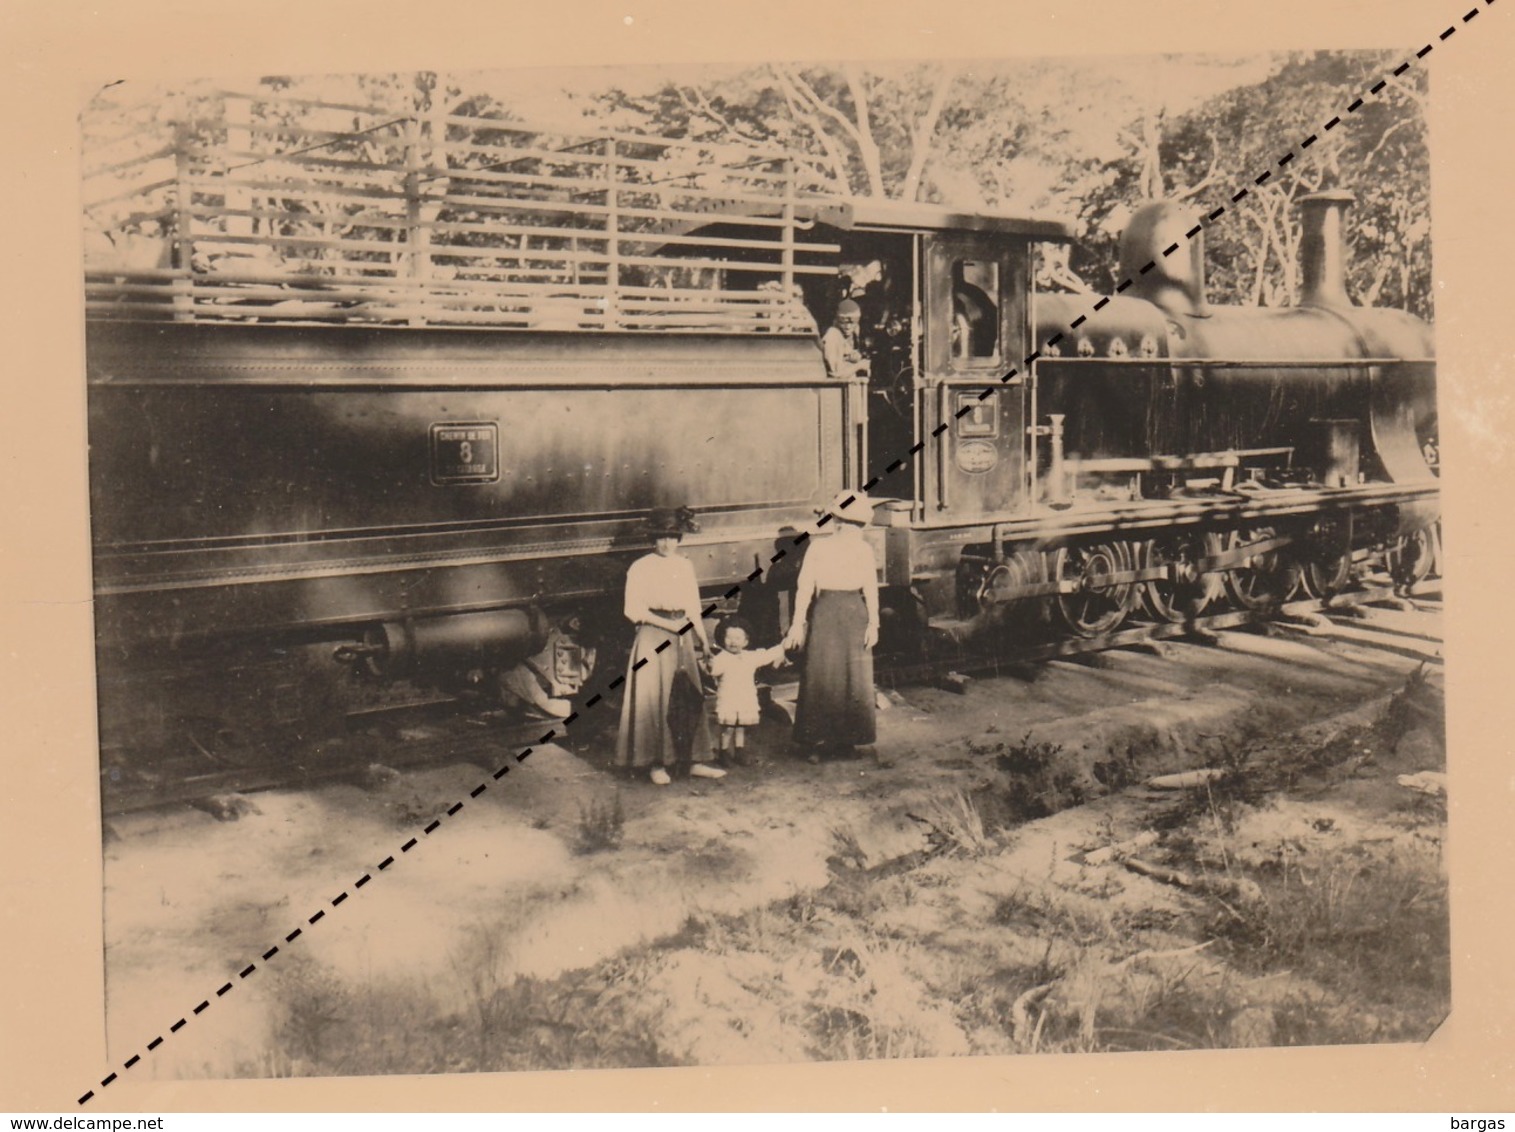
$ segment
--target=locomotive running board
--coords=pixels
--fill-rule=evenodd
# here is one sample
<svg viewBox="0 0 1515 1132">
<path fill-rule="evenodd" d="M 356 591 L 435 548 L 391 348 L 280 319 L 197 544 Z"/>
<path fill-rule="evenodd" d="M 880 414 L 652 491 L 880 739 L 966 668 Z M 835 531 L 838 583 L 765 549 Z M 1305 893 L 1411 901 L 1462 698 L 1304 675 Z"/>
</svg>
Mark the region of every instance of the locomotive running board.
<svg viewBox="0 0 1515 1132">
<path fill-rule="evenodd" d="M 1259 492 L 1180 500 L 1151 500 L 1083 509 L 1077 505 L 1064 509 L 1040 508 L 1031 514 L 991 515 L 969 519 L 946 518 L 910 523 L 908 529 L 919 533 L 977 527 L 998 529 L 1004 541 L 1068 538 L 1089 534 L 1120 536 L 1128 533 L 1215 523 L 1258 523 L 1272 519 L 1368 508 L 1436 503 L 1439 498 L 1439 481 L 1434 479 L 1410 484 L 1377 484 L 1346 488 L 1265 489 Z"/>
</svg>

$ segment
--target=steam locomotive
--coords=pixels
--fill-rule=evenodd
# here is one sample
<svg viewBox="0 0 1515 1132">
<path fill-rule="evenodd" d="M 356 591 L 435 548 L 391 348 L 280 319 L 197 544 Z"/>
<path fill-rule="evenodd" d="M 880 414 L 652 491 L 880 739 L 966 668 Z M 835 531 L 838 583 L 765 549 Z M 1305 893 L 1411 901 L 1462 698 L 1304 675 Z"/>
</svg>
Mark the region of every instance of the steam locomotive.
<svg viewBox="0 0 1515 1132">
<path fill-rule="evenodd" d="M 797 191 L 792 162 L 691 153 L 693 143 L 610 135 L 584 145 L 515 124 L 461 119 L 406 128 L 389 159 L 256 148 L 256 115 L 224 116 L 177 142 L 173 174 L 156 180 L 87 271 L 90 466 L 101 734 L 106 762 L 186 747 L 220 760 L 253 749 L 296 749 L 415 698 L 473 696 L 544 717 L 564 716 L 619 637 L 621 587 L 648 508 L 689 504 L 702 528 L 684 542 L 707 595 L 724 610 L 776 597 L 775 554 L 841 489 L 869 493 L 889 650 L 1038 631 L 1101 639 L 1132 619 L 1182 624 L 1226 606 L 1266 611 L 1298 592 L 1330 596 L 1373 568 L 1409 585 L 1431 570 L 1438 508 L 1431 328 L 1405 313 L 1354 307 L 1343 288 L 1346 193 L 1320 192 L 1303 201 L 1303 300 L 1293 309 L 1221 309 L 1205 299 L 1202 238 L 1176 208 L 1158 203 L 1136 214 L 1122 239 L 1119 293 L 1106 299 L 1033 292 L 1035 246 L 1072 238 L 1063 222 L 893 202 L 826 200 Z M 828 376 L 816 334 L 847 294 L 864 309 L 866 374 Z M 196 165 L 211 132 L 230 155 Z M 262 154 L 250 173 L 235 150 Z"/>
</svg>

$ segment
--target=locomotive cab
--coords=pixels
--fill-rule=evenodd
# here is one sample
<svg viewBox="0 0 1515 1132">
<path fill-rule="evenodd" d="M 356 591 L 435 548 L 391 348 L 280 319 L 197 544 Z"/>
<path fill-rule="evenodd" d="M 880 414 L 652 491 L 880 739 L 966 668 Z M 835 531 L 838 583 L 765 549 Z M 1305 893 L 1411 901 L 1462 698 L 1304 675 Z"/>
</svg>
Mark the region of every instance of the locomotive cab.
<svg viewBox="0 0 1515 1132">
<path fill-rule="evenodd" d="M 938 206 L 859 201 L 847 205 L 845 216 L 831 218 L 841 230 L 831 237 L 840 248 L 837 295 L 811 307 L 818 325 L 825 327 L 837 300 L 850 297 L 862 307 L 864 352 L 869 363 L 866 436 L 858 483 L 876 496 L 895 499 L 890 521 L 924 527 L 994 519 L 1024 513 L 1034 496 L 1027 457 L 1028 385 L 1025 360 L 1034 349 L 1030 306 L 1032 247 L 1037 240 L 1068 240 L 1072 233 L 1054 220 L 958 213 Z"/>
</svg>

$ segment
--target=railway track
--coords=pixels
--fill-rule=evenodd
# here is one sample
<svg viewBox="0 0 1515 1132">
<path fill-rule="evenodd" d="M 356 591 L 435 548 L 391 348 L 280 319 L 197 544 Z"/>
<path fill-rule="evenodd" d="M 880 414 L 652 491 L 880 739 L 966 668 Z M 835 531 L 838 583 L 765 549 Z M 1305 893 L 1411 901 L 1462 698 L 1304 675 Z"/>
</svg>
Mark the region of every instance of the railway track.
<svg viewBox="0 0 1515 1132">
<path fill-rule="evenodd" d="M 932 682 L 949 672 L 971 675 L 1012 673 L 1035 662 L 1092 655 L 1111 649 L 1149 646 L 1165 640 L 1206 640 L 1221 631 L 1266 626 L 1318 637 L 1332 636 L 1438 663 L 1441 659 L 1440 643 L 1419 635 L 1422 644 L 1395 643 L 1396 636 L 1416 637 L 1372 620 L 1374 607 L 1413 605 L 1418 608 L 1440 608 L 1441 581 L 1427 580 L 1411 588 L 1407 597 L 1389 585 L 1372 585 L 1326 598 L 1290 601 L 1269 609 L 1235 609 L 1197 617 L 1181 622 L 1142 623 L 1097 637 L 1070 637 L 1032 643 L 990 654 L 963 651 L 953 656 L 939 656 L 926 663 L 881 664 L 876 680 L 885 687 L 902 687 Z"/>
<path fill-rule="evenodd" d="M 216 761 L 201 748 L 140 767 L 109 767 L 102 770 L 102 801 L 105 817 L 173 805 L 196 805 L 228 818 L 211 799 L 279 788 L 304 788 L 338 781 L 366 782 L 393 771 L 451 762 L 468 762 L 492 770 L 554 726 L 550 721 L 520 720 L 498 710 L 482 710 L 455 699 L 439 698 L 402 707 L 359 713 L 349 719 L 350 735 L 290 749 L 251 749 L 237 765 L 205 765 Z M 944 684 L 963 676 L 1025 675 L 1028 666 L 1054 659 L 1077 659 L 1120 648 L 1160 648 L 1163 641 L 1217 642 L 1222 632 L 1255 628 L 1349 642 L 1434 664 L 1443 662 L 1439 638 L 1395 624 L 1395 607 L 1440 608 L 1440 580 L 1427 580 L 1412 588 L 1408 599 L 1389 586 L 1371 585 L 1327 598 L 1290 601 L 1270 609 L 1233 609 L 1180 622 L 1143 623 L 1101 636 L 1059 638 L 995 650 L 949 649 L 924 661 L 880 655 L 876 679 L 880 687 L 893 689 Z M 565 742 L 593 739 L 614 716 L 601 711 L 587 723 L 562 731 Z"/>
</svg>

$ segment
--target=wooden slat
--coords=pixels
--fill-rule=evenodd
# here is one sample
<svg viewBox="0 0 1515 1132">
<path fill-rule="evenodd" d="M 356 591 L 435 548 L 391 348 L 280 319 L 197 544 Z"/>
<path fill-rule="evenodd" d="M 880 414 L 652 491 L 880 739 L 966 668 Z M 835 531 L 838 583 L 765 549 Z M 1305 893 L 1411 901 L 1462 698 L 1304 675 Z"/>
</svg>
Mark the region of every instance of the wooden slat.
<svg viewBox="0 0 1515 1132">
<path fill-rule="evenodd" d="M 195 242 L 196 249 L 231 244 L 241 246 L 285 246 L 320 248 L 389 253 L 406 251 L 405 241 L 397 240 L 392 242 L 370 241 L 308 236 L 264 235 L 238 235 L 219 233 L 198 233 Z"/>
<path fill-rule="evenodd" d="M 381 119 L 393 116 L 393 111 L 372 105 L 341 103 L 300 97 L 279 92 L 260 93 L 247 91 L 235 91 L 228 89 L 217 89 L 206 93 L 209 97 L 250 102 L 268 105 L 291 106 L 338 110 L 369 115 Z M 225 122 L 224 118 L 206 119 L 213 122 Z"/>
<path fill-rule="evenodd" d="M 759 215 L 705 212 L 697 210 L 664 210 L 623 207 L 618 211 L 622 217 L 666 222 L 671 221 L 687 224 L 691 221 L 708 219 L 710 223 L 739 221 L 744 226 L 783 228 L 787 225 L 780 215 L 763 216 Z"/>
<path fill-rule="evenodd" d="M 450 138 L 444 141 L 438 137 L 433 143 L 433 148 L 449 153 L 460 153 L 500 159 L 499 163 L 513 163 L 524 160 L 548 160 L 555 164 L 568 164 L 583 158 L 592 158 L 589 164 L 604 165 L 608 159 L 605 154 L 592 148 L 601 146 L 601 139 L 589 138 L 560 150 L 534 148 L 529 146 L 516 147 L 474 143 Z"/>
<path fill-rule="evenodd" d="M 108 286 L 109 293 L 119 295 L 146 295 L 167 299 L 178 293 L 170 282 L 157 283 L 142 282 L 140 283 L 113 283 Z M 105 290 L 105 284 L 91 283 L 86 285 L 86 292 Z"/>
<path fill-rule="evenodd" d="M 135 124 L 129 129 L 113 134 L 89 134 L 90 123 L 85 122 L 82 129 L 82 142 L 84 150 L 96 152 L 112 147 L 130 139 L 147 139 L 157 141 L 164 141 L 168 133 L 163 122 L 155 120 L 145 120 Z M 121 117 L 112 109 L 112 117 Z"/>
<path fill-rule="evenodd" d="M 434 258 L 451 258 L 505 262 L 561 263 L 565 269 L 574 264 L 595 263 L 605 264 L 609 258 L 605 252 L 541 249 L 499 249 L 481 248 L 464 245 L 436 245 L 433 252 Z"/>
<path fill-rule="evenodd" d="M 231 208 L 207 205 L 192 205 L 184 211 L 197 218 L 240 217 L 286 221 L 300 224 L 401 229 L 421 228 L 434 232 L 507 236 L 536 236 L 604 243 L 611 238 L 604 231 L 592 229 L 552 228 L 436 220 L 412 221 L 396 214 L 321 214 L 250 208 Z M 778 245 L 761 241 L 725 241 L 730 246 L 773 247 Z M 202 230 L 197 239 L 212 243 L 222 237 L 216 230 Z M 634 237 L 645 242 L 664 243 L 663 237 Z M 684 238 L 681 242 L 697 244 L 716 241 L 703 241 L 696 238 Z M 435 248 L 446 248 L 454 245 L 434 243 Z M 264 237 L 250 237 L 258 241 Z"/>
<path fill-rule="evenodd" d="M 664 287 L 644 286 L 621 286 L 618 290 L 624 296 L 631 298 L 655 298 L 688 294 L 695 289 L 672 289 Z M 701 288 L 697 291 L 703 295 L 720 298 L 738 300 L 749 300 L 763 295 L 770 301 L 776 301 L 781 297 L 772 292 L 763 292 L 754 290 Z"/>
<path fill-rule="evenodd" d="M 484 196 L 480 197 L 450 194 L 444 197 L 426 197 L 427 204 L 444 203 L 448 206 L 470 208 L 502 214 L 528 212 L 543 212 L 591 215 L 606 215 L 610 211 L 608 206 L 568 200 L 539 200 Z"/>
<path fill-rule="evenodd" d="M 519 225 L 497 225 L 478 222 L 429 220 L 412 221 L 398 214 L 366 213 L 356 214 L 334 213 L 328 214 L 252 208 L 232 208 L 210 205 L 192 205 L 185 211 L 198 218 L 241 217 L 285 221 L 298 224 L 323 225 L 336 225 L 345 227 L 420 228 L 432 231 L 508 236 L 536 236 L 604 242 L 610 238 L 604 231 L 594 229 L 542 228 Z M 214 240 L 219 234 L 214 230 L 202 230 L 198 234 L 199 239 Z M 749 241 L 752 247 L 775 246 L 758 241 Z"/>
<path fill-rule="evenodd" d="M 92 168 L 84 171 L 82 177 L 86 181 L 114 174 L 123 170 L 165 159 L 172 159 L 175 154 L 175 146 L 170 143 L 154 151 L 112 164 Z"/>
<path fill-rule="evenodd" d="M 487 167 L 425 166 L 420 172 L 429 185 L 443 182 L 456 183 L 473 181 L 477 182 L 554 190 L 577 189 L 602 195 L 608 192 L 609 184 L 603 179 L 500 172 Z"/>
<path fill-rule="evenodd" d="M 292 236 L 265 237 L 217 234 L 196 242 L 196 250 L 205 251 L 220 245 L 255 246 L 284 245 L 391 254 L 403 252 L 407 246 L 401 240 L 392 243 Z M 506 251 L 442 245 L 433 248 L 436 257 L 523 263 L 563 263 L 566 270 L 571 264 L 606 263 L 608 258 L 602 253 L 549 250 Z M 682 259 L 636 256 L 622 258 L 621 262 L 629 265 L 678 269 L 726 270 L 779 276 L 783 269 L 781 264 L 752 264 L 710 259 Z M 827 275 L 835 273 L 832 267 L 796 265 L 792 270 L 796 274 Z M 291 271 L 290 280 L 298 279 L 297 275 Z M 346 261 L 356 265 L 365 261 Z"/>
<path fill-rule="evenodd" d="M 86 295 L 86 311 L 113 311 L 131 314 L 155 314 L 160 312 L 172 318 L 182 308 L 167 299 L 115 299 L 108 301 Z"/>
<path fill-rule="evenodd" d="M 755 264 L 709 259 L 639 257 L 624 257 L 621 262 L 641 266 L 651 266 L 682 269 L 702 268 L 765 274 L 776 276 L 782 273 L 782 264 Z M 835 267 L 795 266 L 792 271 L 798 274 L 835 275 Z"/>
<path fill-rule="evenodd" d="M 484 145 L 466 145 L 452 139 L 442 143 L 439 139 L 437 146 L 451 151 L 473 153 L 486 158 L 497 157 L 501 160 L 490 164 L 512 164 L 525 161 L 538 161 L 555 165 L 581 164 L 598 167 L 606 165 L 609 160 L 605 155 L 588 148 L 571 148 L 556 150 L 525 146 L 519 148 Z M 578 144 L 586 146 L 593 143 L 594 139 Z"/>
<path fill-rule="evenodd" d="M 811 246 L 790 241 L 682 235 L 649 232 L 645 233 L 622 233 L 616 237 L 617 242 L 700 247 L 737 248 L 782 252 L 786 249 L 799 250 L 811 250 Z"/>
<path fill-rule="evenodd" d="M 446 167 L 429 165 L 420 170 L 423 176 L 433 182 L 445 180 L 532 187 L 554 190 L 575 189 L 602 195 L 609 189 L 610 183 L 602 178 L 586 178 L 538 174 L 508 173 L 492 168 Z"/>
<path fill-rule="evenodd" d="M 744 144 L 725 144 L 658 136 L 608 131 L 595 127 L 592 122 L 576 123 L 571 126 L 554 126 L 526 121 L 515 121 L 477 116 L 436 115 L 432 120 L 449 125 L 458 125 L 481 130 L 542 135 L 567 138 L 591 135 L 595 139 L 607 139 L 631 144 L 657 146 L 673 149 L 697 150 L 707 152 L 729 152 L 740 155 L 749 154 L 756 156 L 768 155 L 775 160 L 782 160 L 786 155 L 781 149 L 765 150 L 760 147 L 750 148 Z"/>
<path fill-rule="evenodd" d="M 120 232 L 132 226 L 146 221 L 161 220 L 175 215 L 176 210 L 171 204 L 156 209 L 134 212 L 122 217 L 113 218 L 109 229 Z M 168 244 L 169 237 L 163 237 L 161 242 Z M 86 206 L 86 211 L 91 211 L 91 206 Z"/>
<path fill-rule="evenodd" d="M 392 114 L 383 120 L 358 131 L 348 130 L 329 130 L 288 123 L 278 124 L 253 120 L 231 122 L 225 119 L 218 120 L 218 125 L 229 130 L 243 131 L 253 135 L 268 137 L 287 135 L 307 140 L 349 141 L 361 145 L 364 139 L 384 140 L 383 130 L 387 128 L 401 129 L 406 121 L 406 116 Z M 398 134 L 394 142 L 398 148 L 401 143 Z"/>
<path fill-rule="evenodd" d="M 370 282 L 356 279 L 340 280 L 338 284 L 352 284 L 351 290 L 369 295 L 380 294 L 434 294 L 438 300 L 476 298 L 519 298 L 525 301 L 546 298 L 591 302 L 605 297 L 609 288 L 596 288 L 580 285 L 572 295 L 564 296 L 560 285 L 509 282 L 496 280 L 468 280 L 439 282 L 400 276 L 393 279 L 377 279 Z M 215 275 L 196 276 L 195 287 L 232 291 L 244 286 L 283 287 L 284 281 L 265 276 L 251 282 L 247 277 L 223 280 Z M 341 290 L 340 286 L 311 287 L 306 293 L 314 295 L 326 295 Z"/>
<path fill-rule="evenodd" d="M 563 296 L 561 285 L 522 283 L 493 280 L 430 281 L 404 277 L 364 279 L 354 276 L 281 275 L 249 272 L 224 273 L 192 273 L 174 269 L 157 269 L 143 272 L 91 272 L 88 277 L 90 286 L 114 286 L 156 294 L 177 293 L 174 284 L 189 279 L 193 289 L 232 291 L 242 287 L 279 287 L 287 292 L 291 284 L 304 284 L 310 294 L 325 295 L 340 289 L 342 284 L 351 284 L 368 292 L 433 291 L 440 295 L 456 292 L 461 295 L 475 294 L 484 296 L 517 295 L 527 298 L 560 297 L 590 301 L 608 294 L 608 288 L 579 284 L 572 296 Z M 114 280 L 128 280 L 119 285 Z M 683 293 L 704 293 L 691 290 Z"/>
<path fill-rule="evenodd" d="M 212 219 L 220 217 L 235 217 L 274 220 L 313 225 L 336 224 L 351 227 L 376 227 L 405 228 L 411 225 L 403 215 L 392 213 L 363 213 L 359 214 L 299 212 L 251 207 L 231 207 L 192 203 L 183 210 L 198 219 Z M 197 238 L 214 238 L 215 229 L 197 229 Z"/>
<path fill-rule="evenodd" d="M 740 168 L 724 165 L 697 166 L 685 172 L 673 172 L 666 163 L 651 159 L 621 157 L 616 160 L 620 167 L 657 169 L 665 172 L 672 179 L 719 174 L 732 178 L 760 183 L 785 184 L 789 179 L 785 174 L 764 172 L 753 168 Z M 777 200 L 780 194 L 775 193 L 773 199 Z"/>
<path fill-rule="evenodd" d="M 729 316 L 633 318 L 611 319 L 607 316 L 575 312 L 567 316 L 542 311 L 460 310 L 442 308 L 431 304 L 369 304 L 362 307 L 325 308 L 319 301 L 294 298 L 276 307 L 230 304 L 197 304 L 190 310 L 197 320 L 211 322 L 275 321 L 293 325 L 422 323 L 432 325 L 473 325 L 512 329 L 541 329 L 621 331 L 656 330 L 671 332 L 755 332 L 802 336 L 814 333 L 811 327 L 779 319 L 756 321 Z M 176 312 L 170 304 L 121 304 L 86 302 L 86 311 L 93 315 L 172 320 Z"/>
<path fill-rule="evenodd" d="M 133 186 L 110 196 L 84 202 L 84 208 L 89 209 L 97 209 L 104 205 L 135 196 L 144 196 L 149 193 L 175 184 L 174 177 L 153 182 L 140 186 Z"/>
<path fill-rule="evenodd" d="M 793 309 L 789 304 L 769 300 L 738 303 L 718 298 L 707 298 L 711 292 L 693 290 L 679 293 L 677 298 L 663 301 L 621 299 L 621 306 L 623 310 L 650 313 L 671 309 L 730 312 L 745 317 L 768 317 L 774 312 L 781 312 Z"/>
<path fill-rule="evenodd" d="M 423 292 L 441 303 L 512 299 L 528 304 L 544 298 L 559 304 L 579 302 L 589 306 L 608 298 L 611 289 L 581 287 L 571 295 L 563 295 L 560 288 L 546 284 L 510 284 L 491 281 L 454 281 L 444 285 L 421 286 L 424 281 L 404 278 L 367 280 L 353 279 L 327 281 L 302 278 L 303 288 L 291 288 L 290 281 L 268 276 L 224 279 L 214 275 L 194 275 L 188 292 L 198 297 L 281 299 L 305 297 L 323 301 L 364 301 L 387 295 L 402 296 Z M 792 305 L 761 293 L 745 292 L 748 301 L 736 304 L 719 296 L 731 293 L 692 289 L 669 293 L 664 299 L 623 299 L 624 309 L 648 312 L 671 311 L 726 312 L 743 317 L 767 317 L 776 312 L 793 312 L 796 319 L 809 318 Z M 165 298 L 185 292 L 177 284 L 188 276 L 180 275 L 159 280 L 117 282 L 96 276 L 87 283 L 87 290 L 96 291 L 108 286 L 110 293 Z"/>
<path fill-rule="evenodd" d="M 147 268 L 117 269 L 89 266 L 85 272 L 86 280 L 98 277 L 170 280 L 188 278 L 192 275 L 188 270 L 177 268 Z"/>
<path fill-rule="evenodd" d="M 677 186 L 674 182 L 685 178 L 681 175 L 665 182 L 654 183 L 617 181 L 614 186 L 619 195 L 629 194 L 686 197 L 715 201 L 758 205 L 777 210 L 782 202 L 780 196 Z M 422 171 L 425 176 L 436 179 L 472 180 L 487 183 L 513 183 L 527 175 L 502 173 L 492 170 L 458 170 L 428 166 Z M 607 181 L 578 178 L 550 178 L 548 187 L 574 187 L 596 192 L 605 192 L 611 186 Z M 704 215 L 691 210 L 649 210 L 653 212 L 667 211 L 677 216 Z M 720 173 L 721 169 L 713 167 L 700 173 Z"/>
<path fill-rule="evenodd" d="M 208 147 L 200 144 L 184 146 L 183 151 L 188 157 L 218 165 L 277 168 L 290 165 L 304 168 L 322 166 L 345 170 L 359 170 L 386 175 L 397 180 L 403 179 L 404 171 L 396 166 L 355 159 L 324 157 L 315 152 L 272 155 L 250 151 Z"/>
<path fill-rule="evenodd" d="M 281 196 L 290 199 L 322 199 L 327 198 L 392 199 L 402 202 L 407 198 L 403 188 L 387 188 L 380 186 L 355 186 L 308 181 L 257 180 L 241 178 L 198 175 L 185 178 L 183 183 L 194 192 L 206 195 L 223 195 L 229 190 Z"/>
</svg>

